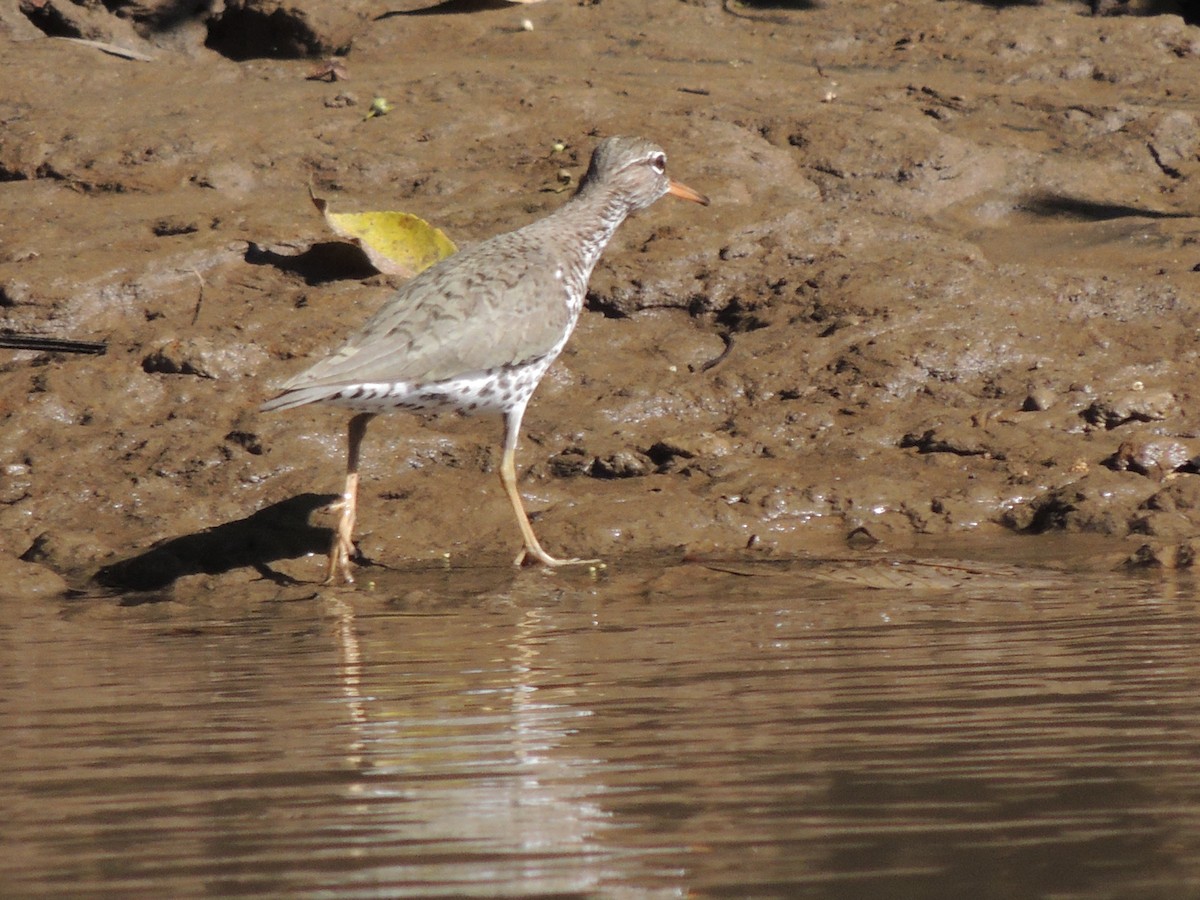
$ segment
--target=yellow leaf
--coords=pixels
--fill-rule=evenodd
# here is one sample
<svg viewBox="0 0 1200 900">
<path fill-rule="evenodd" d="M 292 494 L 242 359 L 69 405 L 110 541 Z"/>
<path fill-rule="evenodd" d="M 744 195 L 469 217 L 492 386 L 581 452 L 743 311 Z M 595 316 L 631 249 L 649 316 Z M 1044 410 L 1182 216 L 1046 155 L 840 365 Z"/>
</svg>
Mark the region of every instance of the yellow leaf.
<svg viewBox="0 0 1200 900">
<path fill-rule="evenodd" d="M 393 211 L 375 211 L 356 213 L 335 213 L 329 210 L 327 201 L 312 194 L 310 188 L 310 197 L 335 233 L 359 245 L 373 265 L 382 273 L 407 277 L 412 277 L 442 259 L 456 253 L 457 247 L 443 232 L 415 215 Z"/>
<path fill-rule="evenodd" d="M 375 96 L 364 118 L 366 120 L 371 118 L 385 115 L 392 110 L 391 104 L 384 98 Z"/>
</svg>

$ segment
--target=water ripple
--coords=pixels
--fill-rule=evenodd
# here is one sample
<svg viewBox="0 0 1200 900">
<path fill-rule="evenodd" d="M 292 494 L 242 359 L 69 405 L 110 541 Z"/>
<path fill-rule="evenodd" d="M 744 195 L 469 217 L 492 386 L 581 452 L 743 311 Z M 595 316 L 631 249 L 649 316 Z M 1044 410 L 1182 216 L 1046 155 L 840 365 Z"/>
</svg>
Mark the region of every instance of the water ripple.
<svg viewBox="0 0 1200 900">
<path fill-rule="evenodd" d="M 227 597 L 207 608 L 124 607 L 97 601 L 84 608 L 0 609 L 0 749 L 3 755 L 0 885 L 12 896 L 249 896 L 363 897 L 477 895 L 1150 897 L 1195 894 L 1200 883 L 1200 653 L 1194 592 L 1115 576 L 1077 578 L 1058 572 L 944 563 L 865 568 L 808 566 L 640 569 L 598 580 L 516 576 L 480 587 L 467 571 L 429 577 L 428 583 L 236 610 Z"/>
</svg>

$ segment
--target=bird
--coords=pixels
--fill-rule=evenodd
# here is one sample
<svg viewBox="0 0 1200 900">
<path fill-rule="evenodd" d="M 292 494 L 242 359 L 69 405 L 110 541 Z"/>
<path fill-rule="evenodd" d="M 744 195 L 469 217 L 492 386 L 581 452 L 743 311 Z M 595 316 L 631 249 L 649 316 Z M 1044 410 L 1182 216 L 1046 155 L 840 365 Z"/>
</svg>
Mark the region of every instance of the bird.
<svg viewBox="0 0 1200 900">
<path fill-rule="evenodd" d="M 665 150 L 645 138 L 614 136 L 598 142 L 575 194 L 557 210 L 514 231 L 503 233 L 448 257 L 406 282 L 340 347 L 281 385 L 277 394 L 260 406 L 263 411 L 282 410 L 318 403 L 350 409 L 345 488 L 334 506 L 340 513 L 330 547 L 325 583 L 354 582 L 351 569 L 361 450 L 369 421 L 381 413 L 404 411 L 420 415 L 447 411 L 499 415 L 503 423 L 503 449 L 499 474 L 524 542 L 513 564 L 554 567 L 599 562 L 593 559 L 556 558 L 545 551 L 536 537 L 517 488 L 515 458 L 522 421 L 528 403 L 543 376 L 565 346 L 582 311 L 589 278 L 606 245 L 629 214 L 648 207 L 667 194 L 706 206 L 710 199 L 667 175 Z"/>
</svg>

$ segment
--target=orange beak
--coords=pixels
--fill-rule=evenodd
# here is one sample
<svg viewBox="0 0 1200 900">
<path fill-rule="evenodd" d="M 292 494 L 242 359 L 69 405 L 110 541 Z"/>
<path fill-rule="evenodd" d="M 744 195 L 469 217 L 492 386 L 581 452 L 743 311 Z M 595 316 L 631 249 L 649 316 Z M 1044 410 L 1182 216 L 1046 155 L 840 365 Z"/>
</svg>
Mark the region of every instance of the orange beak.
<svg viewBox="0 0 1200 900">
<path fill-rule="evenodd" d="M 683 184 L 674 180 L 670 180 L 668 189 L 668 193 L 679 198 L 707 206 L 710 202 L 706 196 Z"/>
</svg>

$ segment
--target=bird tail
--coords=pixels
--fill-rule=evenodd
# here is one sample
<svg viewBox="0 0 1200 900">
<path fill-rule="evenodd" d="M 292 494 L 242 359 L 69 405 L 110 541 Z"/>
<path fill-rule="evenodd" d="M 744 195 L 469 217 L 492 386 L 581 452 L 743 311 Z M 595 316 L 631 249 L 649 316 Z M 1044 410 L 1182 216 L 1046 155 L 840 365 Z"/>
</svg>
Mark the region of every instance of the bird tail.
<svg viewBox="0 0 1200 900">
<path fill-rule="evenodd" d="M 276 396 L 264 402 L 259 408 L 263 412 L 289 409 L 328 399 L 331 392 L 327 387 L 312 386 L 287 389 Z"/>
</svg>

